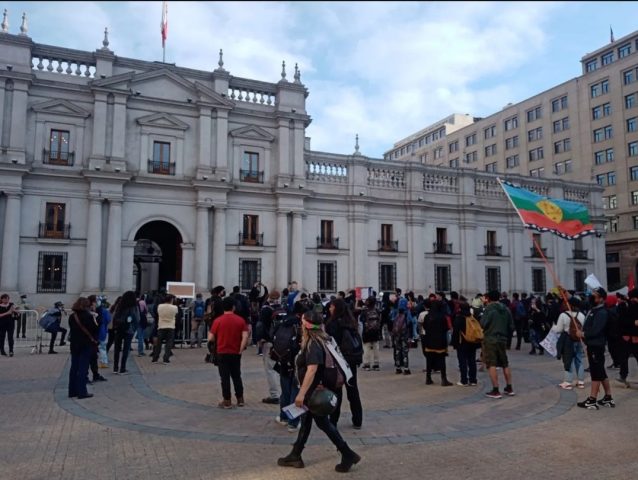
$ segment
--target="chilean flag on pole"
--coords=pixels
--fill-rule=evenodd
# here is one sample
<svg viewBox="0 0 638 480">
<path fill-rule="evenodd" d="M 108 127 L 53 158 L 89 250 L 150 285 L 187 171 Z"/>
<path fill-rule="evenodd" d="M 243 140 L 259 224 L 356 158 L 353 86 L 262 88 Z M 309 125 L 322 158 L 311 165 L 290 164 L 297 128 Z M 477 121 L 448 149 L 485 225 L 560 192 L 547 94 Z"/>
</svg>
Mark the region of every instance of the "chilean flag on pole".
<svg viewBox="0 0 638 480">
<path fill-rule="evenodd" d="M 161 27 L 162 45 L 163 49 L 165 46 L 165 42 L 167 38 L 168 27 L 167 12 L 167 2 L 163 0 L 162 5 L 162 12 Z"/>
</svg>

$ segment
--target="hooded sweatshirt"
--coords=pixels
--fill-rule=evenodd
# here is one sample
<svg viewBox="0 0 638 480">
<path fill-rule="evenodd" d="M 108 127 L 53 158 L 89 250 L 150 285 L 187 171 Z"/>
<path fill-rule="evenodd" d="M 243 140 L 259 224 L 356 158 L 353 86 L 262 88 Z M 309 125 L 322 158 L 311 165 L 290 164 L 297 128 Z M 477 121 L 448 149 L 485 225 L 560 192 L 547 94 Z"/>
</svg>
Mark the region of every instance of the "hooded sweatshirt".
<svg viewBox="0 0 638 480">
<path fill-rule="evenodd" d="M 514 328 L 513 320 L 509 309 L 503 304 L 499 302 L 491 302 L 486 307 L 481 321 L 484 331 L 484 342 L 506 342 L 510 334 Z"/>
</svg>

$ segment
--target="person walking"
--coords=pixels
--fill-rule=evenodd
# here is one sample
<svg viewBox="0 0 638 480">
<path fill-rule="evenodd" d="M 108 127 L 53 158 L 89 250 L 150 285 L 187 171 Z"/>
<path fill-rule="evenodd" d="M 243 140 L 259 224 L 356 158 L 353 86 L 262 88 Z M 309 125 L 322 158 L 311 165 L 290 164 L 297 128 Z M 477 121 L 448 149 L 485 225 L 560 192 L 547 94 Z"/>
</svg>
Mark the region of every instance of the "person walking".
<svg viewBox="0 0 638 480">
<path fill-rule="evenodd" d="M 223 314 L 214 320 L 208 335 L 209 349 L 211 342 L 215 343 L 218 361 L 218 366 L 223 398 L 218 404 L 218 408 L 232 409 L 230 382 L 232 378 L 238 408 L 244 406 L 244 390 L 241 375 L 241 354 L 246 349 L 249 339 L 249 326 L 244 318 L 234 313 L 236 302 L 233 297 L 226 297 L 222 301 Z"/>
<path fill-rule="evenodd" d="M 309 400 L 319 385 L 323 382 L 327 351 L 326 342 L 330 339 L 323 327 L 323 317 L 315 311 L 306 311 L 302 317 L 302 337 L 301 350 L 296 359 L 296 369 L 301 388 L 295 399 L 295 405 L 300 408 L 308 406 Z M 328 416 L 317 415 L 308 410 L 301 417 L 298 435 L 291 452 L 286 456 L 278 459 L 277 464 L 284 467 L 304 468 L 304 463 L 301 455 L 304 449 L 311 431 L 313 420 L 319 429 L 323 431 L 341 454 L 341 462 L 335 466 L 335 471 L 342 473 L 348 472 L 352 466 L 360 462 L 361 457 L 350 448 Z"/>
<path fill-rule="evenodd" d="M 499 301 L 500 295 L 498 291 L 494 290 L 488 293 L 485 299 L 487 303 L 481 321 L 484 332 L 484 339 L 482 345 L 483 358 L 493 387 L 486 395 L 491 398 L 502 398 L 499 388 L 497 368 L 501 368 L 506 382 L 504 393 L 509 396 L 515 396 L 512 386 L 512 377 L 506 350 L 508 338 L 514 329 L 513 319 L 508 308 Z"/>
<path fill-rule="evenodd" d="M 14 333 L 15 323 L 14 319 L 16 315 L 16 309 L 14 304 L 10 302 L 10 297 L 7 293 L 0 296 L 0 355 L 7 356 L 5 349 L 5 339 L 6 337 L 9 349 L 9 356 L 13 358 L 14 352 Z"/>
<path fill-rule="evenodd" d="M 360 429 L 362 425 L 363 415 L 363 411 L 357 381 L 357 368 L 361 361 L 361 357 L 351 356 L 350 345 L 346 346 L 346 338 L 349 334 L 351 337 L 358 336 L 358 324 L 351 311 L 343 298 L 336 298 L 329 306 L 329 316 L 325 324 L 325 330 L 327 334 L 333 337 L 340 348 L 352 372 L 352 377 L 345 385 L 346 393 L 350 406 L 352 417 L 352 424 L 355 429 Z M 343 394 L 343 392 L 340 388 L 336 393 L 338 401 L 335 410 L 330 416 L 330 421 L 336 425 L 340 417 Z"/>
<path fill-rule="evenodd" d="M 131 349 L 132 340 L 139 323 L 139 309 L 136 297 L 135 292 L 131 291 L 126 291 L 122 296 L 113 316 L 113 330 L 115 337 L 114 344 L 114 359 L 113 363 L 114 369 L 114 373 L 124 375 L 128 374 L 126 367 L 128 356 Z"/>
<path fill-rule="evenodd" d="M 90 358 L 97 348 L 98 342 L 96 338 L 98 333 L 98 326 L 90 312 L 90 303 L 88 299 L 84 297 L 79 297 L 72 307 L 72 312 L 69 318 L 69 327 L 71 331 L 71 364 L 69 372 L 69 379 L 68 394 L 69 398 L 78 397 L 76 398 L 81 399 L 93 397 L 87 390 L 87 382 Z"/>
<path fill-rule="evenodd" d="M 165 346 L 163 360 L 163 364 L 169 364 L 173 342 L 176 322 L 176 316 L 178 313 L 178 308 L 174 303 L 174 297 L 171 295 L 166 295 L 163 302 L 157 306 L 158 320 L 157 340 L 154 344 L 152 355 L 152 363 L 157 363 L 160 354 L 162 343 L 165 342 Z"/>
</svg>

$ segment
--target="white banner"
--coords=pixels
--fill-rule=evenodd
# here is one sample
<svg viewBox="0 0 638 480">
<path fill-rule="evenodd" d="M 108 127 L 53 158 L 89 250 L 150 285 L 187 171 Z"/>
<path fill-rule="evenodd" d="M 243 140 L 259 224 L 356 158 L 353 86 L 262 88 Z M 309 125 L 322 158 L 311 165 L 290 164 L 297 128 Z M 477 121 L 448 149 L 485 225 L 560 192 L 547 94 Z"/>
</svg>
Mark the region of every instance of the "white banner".
<svg viewBox="0 0 638 480">
<path fill-rule="evenodd" d="M 548 353 L 554 357 L 558 356 L 557 355 L 557 342 L 560 334 L 551 330 L 547 335 L 544 340 L 539 343 Z"/>
</svg>

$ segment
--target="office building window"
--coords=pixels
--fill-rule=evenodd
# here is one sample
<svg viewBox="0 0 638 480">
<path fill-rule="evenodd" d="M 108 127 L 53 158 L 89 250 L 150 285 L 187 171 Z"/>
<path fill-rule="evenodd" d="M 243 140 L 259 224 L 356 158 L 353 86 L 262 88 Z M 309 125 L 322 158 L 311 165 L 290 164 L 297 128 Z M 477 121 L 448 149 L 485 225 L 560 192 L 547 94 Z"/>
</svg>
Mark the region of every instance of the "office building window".
<svg viewBox="0 0 638 480">
<path fill-rule="evenodd" d="M 443 149 L 444 148 L 440 147 L 436 149 L 435 149 L 433 153 L 434 153 L 433 156 L 435 160 L 438 159 L 442 158 L 443 154 Z"/>
<path fill-rule="evenodd" d="M 379 291 L 382 292 L 386 291 L 390 291 L 394 292 L 396 288 L 396 263 L 379 263 Z"/>
<path fill-rule="evenodd" d="M 535 293 L 546 293 L 546 287 L 545 268 L 532 268 L 532 291 Z"/>
<path fill-rule="evenodd" d="M 496 154 L 496 144 L 492 144 L 485 147 L 485 157 L 487 157 L 492 156 Z"/>
<path fill-rule="evenodd" d="M 628 85 L 634 83 L 636 77 L 634 69 L 633 69 L 623 72 L 623 83 L 624 85 Z"/>
<path fill-rule="evenodd" d="M 595 153 L 595 164 L 600 165 L 604 163 L 614 162 L 614 152 L 613 148 L 608 148 L 610 149 L 603 150 L 596 152 Z"/>
<path fill-rule="evenodd" d="M 630 142 L 628 145 L 628 155 L 630 156 L 634 156 L 638 155 L 638 142 Z"/>
<path fill-rule="evenodd" d="M 504 129 L 505 131 L 509 131 L 518 128 L 518 120 L 516 116 L 514 116 L 504 121 Z"/>
<path fill-rule="evenodd" d="M 66 293 L 67 259 L 67 252 L 39 252 L 38 263 L 37 293 Z"/>
<path fill-rule="evenodd" d="M 564 161 L 555 163 L 554 166 L 554 173 L 557 175 L 562 175 L 566 173 L 571 173 L 572 171 L 572 161 L 570 160 L 566 160 Z"/>
<path fill-rule="evenodd" d="M 618 47 L 618 58 L 623 58 L 627 56 L 631 53 L 631 44 L 629 43 Z"/>
<path fill-rule="evenodd" d="M 513 168 L 519 165 L 519 156 L 518 154 L 506 157 L 506 167 L 509 168 Z"/>
<path fill-rule="evenodd" d="M 602 128 L 596 129 L 593 132 L 593 142 L 599 142 L 613 138 L 613 129 L 611 125 L 609 125 Z"/>
<path fill-rule="evenodd" d="M 542 127 L 539 127 L 528 131 L 528 141 L 534 141 L 542 139 L 543 136 Z"/>
<path fill-rule="evenodd" d="M 631 204 L 634 205 L 638 205 L 638 191 L 632 191 L 631 194 Z"/>
<path fill-rule="evenodd" d="M 601 105 L 595 106 L 597 107 L 592 108 L 592 119 L 595 120 L 611 115 L 611 103 L 608 102 Z"/>
<path fill-rule="evenodd" d="M 486 139 L 493 138 L 496 134 L 496 127 L 497 126 L 493 125 L 489 127 L 487 127 L 484 131 L 484 138 Z"/>
<path fill-rule="evenodd" d="M 619 218 L 615 217 L 610 219 L 609 220 L 606 226 L 606 231 L 616 233 L 614 232 L 618 232 L 618 219 Z"/>
<path fill-rule="evenodd" d="M 592 72 L 598 69 L 598 66 L 597 59 L 595 59 L 588 61 L 586 64 L 586 72 Z"/>
<path fill-rule="evenodd" d="M 318 292 L 336 292 L 337 288 L 337 262 L 335 261 L 328 262 L 322 261 L 318 261 L 318 265 L 317 269 L 318 273 Z"/>
<path fill-rule="evenodd" d="M 465 154 L 464 157 L 464 163 L 472 163 L 477 161 L 478 159 L 478 154 L 475 150 L 474 152 L 470 152 Z"/>
<path fill-rule="evenodd" d="M 632 93 L 632 94 L 625 96 L 625 108 L 628 109 L 633 108 L 636 104 L 636 93 Z"/>
<path fill-rule="evenodd" d="M 604 186 L 615 185 L 616 183 L 616 177 L 615 172 L 611 171 L 613 172 L 609 172 L 602 174 L 596 175 L 596 181 L 598 185 Z"/>
<path fill-rule="evenodd" d="M 540 178 L 544 177 L 544 167 L 538 167 L 540 168 L 530 170 L 530 176 L 536 178 Z"/>
<path fill-rule="evenodd" d="M 554 121 L 553 124 L 553 132 L 556 133 L 570 129 L 569 128 L 569 117 L 565 117 L 565 118 L 558 120 Z"/>
<path fill-rule="evenodd" d="M 626 120 L 626 124 L 627 132 L 633 132 L 637 131 L 637 121 L 638 117 L 633 117 Z"/>
<path fill-rule="evenodd" d="M 518 135 L 515 135 L 515 136 L 505 139 L 505 146 L 506 150 L 517 148 L 519 144 L 519 140 Z"/>
<path fill-rule="evenodd" d="M 568 107 L 567 95 L 566 95 L 552 101 L 552 111 L 553 113 L 558 112 Z"/>
<path fill-rule="evenodd" d="M 542 110 L 541 106 L 538 106 L 528 111 L 527 112 L 527 123 L 532 122 L 537 120 L 541 118 L 542 116 Z"/>
<path fill-rule="evenodd" d="M 496 173 L 497 171 L 497 162 L 493 162 L 485 165 L 485 171 L 489 173 Z"/>
<path fill-rule="evenodd" d="M 449 153 L 452 153 L 458 151 L 459 145 L 458 140 L 449 144 Z"/>
<path fill-rule="evenodd" d="M 591 98 L 595 98 L 601 95 L 605 94 L 609 92 L 609 84 L 608 80 L 605 80 L 601 82 L 590 86 L 590 90 Z"/>
<path fill-rule="evenodd" d="M 67 228 L 65 224 L 66 210 L 66 205 L 62 203 L 46 203 L 45 210 L 45 221 L 43 227 L 40 232 L 40 237 L 45 238 L 67 238 L 66 232 Z"/>
<path fill-rule="evenodd" d="M 452 159 L 449 162 L 449 167 L 452 168 L 458 168 L 459 166 L 459 157 Z"/>
<path fill-rule="evenodd" d="M 477 139 L 476 137 L 476 133 L 473 133 L 465 138 L 465 144 L 466 146 L 470 146 L 476 144 Z"/>
<path fill-rule="evenodd" d="M 614 52 L 610 52 L 605 54 L 601 56 L 601 62 L 603 66 L 606 65 L 611 64 L 614 60 Z"/>
<path fill-rule="evenodd" d="M 630 174 L 630 179 L 631 181 L 635 181 L 638 180 L 638 166 L 634 166 L 629 168 Z"/>
<path fill-rule="evenodd" d="M 251 259 L 239 258 L 239 285 L 242 291 L 247 292 L 251 290 L 255 284 L 261 281 L 261 259 Z"/>
<path fill-rule="evenodd" d="M 638 230 L 638 215 L 633 215 L 632 218 L 633 229 L 636 230 Z"/>
<path fill-rule="evenodd" d="M 571 150 L 571 143 L 569 138 L 565 138 L 567 139 L 564 139 L 554 143 L 554 153 L 557 154 L 569 151 Z"/>
<path fill-rule="evenodd" d="M 543 159 L 544 157 L 543 147 L 538 147 L 538 148 L 530 150 L 529 153 L 529 161 L 535 161 Z"/>
</svg>

